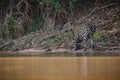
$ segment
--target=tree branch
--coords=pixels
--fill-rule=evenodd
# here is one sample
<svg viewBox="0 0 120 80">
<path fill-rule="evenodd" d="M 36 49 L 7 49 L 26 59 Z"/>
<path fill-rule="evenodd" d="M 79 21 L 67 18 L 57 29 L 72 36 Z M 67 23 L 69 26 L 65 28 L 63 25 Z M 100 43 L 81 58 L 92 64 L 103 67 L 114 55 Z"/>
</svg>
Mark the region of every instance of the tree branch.
<svg viewBox="0 0 120 80">
<path fill-rule="evenodd" d="M 1 49 L 14 43 L 11 41 L 9 42 L 7 42 L 1 45 L 0 44 L 0 49 Z"/>
<path fill-rule="evenodd" d="M 120 3 L 114 3 L 100 7 L 96 7 L 87 15 L 82 18 L 82 21 L 80 18 L 77 22 L 77 23 L 81 22 L 92 15 L 93 14 L 99 10 L 112 6 L 114 6 L 120 4 Z"/>
</svg>

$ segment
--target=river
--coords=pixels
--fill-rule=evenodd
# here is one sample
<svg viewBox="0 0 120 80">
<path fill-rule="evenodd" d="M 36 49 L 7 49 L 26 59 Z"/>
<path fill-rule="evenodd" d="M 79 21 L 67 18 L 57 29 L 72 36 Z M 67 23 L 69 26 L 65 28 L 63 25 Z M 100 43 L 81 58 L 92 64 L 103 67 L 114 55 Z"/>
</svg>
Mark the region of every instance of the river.
<svg viewBox="0 0 120 80">
<path fill-rule="evenodd" d="M 0 57 L 0 80 L 120 80 L 120 57 Z"/>
</svg>

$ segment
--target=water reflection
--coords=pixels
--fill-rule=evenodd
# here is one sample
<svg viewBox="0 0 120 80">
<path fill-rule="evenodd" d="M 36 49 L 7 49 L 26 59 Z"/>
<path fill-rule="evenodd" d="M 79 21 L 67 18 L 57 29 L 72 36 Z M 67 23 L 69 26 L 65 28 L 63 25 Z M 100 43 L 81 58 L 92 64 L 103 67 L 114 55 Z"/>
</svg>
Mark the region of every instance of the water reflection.
<svg viewBox="0 0 120 80">
<path fill-rule="evenodd" d="M 13 58 L 6 57 L 8 58 L 0 58 L 0 80 L 81 80 L 108 80 L 120 80 L 119 73 L 120 75 L 120 57 L 23 57 L 15 58 L 11 57 Z"/>
</svg>

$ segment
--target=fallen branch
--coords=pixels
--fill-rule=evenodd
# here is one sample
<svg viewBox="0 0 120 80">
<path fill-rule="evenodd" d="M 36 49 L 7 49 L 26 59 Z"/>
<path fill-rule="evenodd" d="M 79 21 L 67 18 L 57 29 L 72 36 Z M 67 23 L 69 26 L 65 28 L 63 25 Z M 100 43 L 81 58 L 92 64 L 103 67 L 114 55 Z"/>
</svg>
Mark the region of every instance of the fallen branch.
<svg viewBox="0 0 120 80">
<path fill-rule="evenodd" d="M 105 47 L 98 45 L 95 44 L 95 46 L 100 48 L 103 49 L 109 50 L 120 49 L 120 46 L 116 46 L 110 47 Z"/>
<path fill-rule="evenodd" d="M 80 23 L 81 22 L 85 19 L 89 17 L 93 14 L 99 10 L 104 9 L 108 7 L 113 6 L 119 4 L 120 4 L 120 3 L 114 3 L 100 7 L 96 7 L 87 15 L 82 18 L 82 20 L 80 19 L 75 23 Z"/>
<path fill-rule="evenodd" d="M 29 3 L 27 1 L 23 0 L 22 0 L 19 2 L 18 3 L 16 6 L 16 7 L 20 14 L 22 14 L 27 20 L 31 22 L 31 16 L 30 16 L 27 14 L 30 8 L 34 8 L 32 7 L 31 7 Z M 22 13 L 21 8 L 21 6 L 23 6 L 22 3 L 26 4 L 25 5 L 24 7 L 24 11 Z"/>
<path fill-rule="evenodd" d="M 7 42 L 1 45 L 0 44 L 0 49 L 1 49 L 14 43 L 11 41 L 9 42 Z"/>
<path fill-rule="evenodd" d="M 102 7 L 97 7 L 92 10 L 91 13 L 84 17 L 86 18 L 90 16 L 98 10 L 99 10 L 112 6 L 119 4 L 120 3 L 111 3 L 113 4 L 106 5 Z"/>
<path fill-rule="evenodd" d="M 99 31 L 109 27 L 110 24 L 116 22 L 118 20 L 120 20 L 120 18 L 114 18 L 114 19 L 107 21 L 106 21 L 103 23 L 98 24 L 95 26 L 97 26 Z M 104 26 L 107 25 L 109 26 Z M 102 27 L 103 26 L 105 27 Z"/>
</svg>

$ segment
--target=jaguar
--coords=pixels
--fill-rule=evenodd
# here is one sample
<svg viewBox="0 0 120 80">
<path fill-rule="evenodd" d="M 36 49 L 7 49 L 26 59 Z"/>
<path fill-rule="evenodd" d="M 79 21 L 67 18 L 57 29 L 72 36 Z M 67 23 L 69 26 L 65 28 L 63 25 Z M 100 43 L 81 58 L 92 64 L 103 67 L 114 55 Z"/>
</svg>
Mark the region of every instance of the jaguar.
<svg viewBox="0 0 120 80">
<path fill-rule="evenodd" d="M 72 31 L 72 32 L 74 36 L 74 46 L 73 50 L 77 50 L 82 49 L 85 51 L 87 48 L 91 48 L 93 51 L 94 47 L 94 41 L 93 34 L 95 33 L 96 29 L 94 25 L 87 23 L 80 23 L 82 24 L 78 23 L 73 23 L 69 24 L 69 30 Z M 88 45 L 90 42 L 90 47 L 88 47 Z"/>
<path fill-rule="evenodd" d="M 74 30 L 75 35 L 75 44 L 73 50 L 78 50 L 82 48 L 83 48 L 84 52 L 86 50 L 89 45 L 87 44 L 90 43 L 90 47 L 93 51 L 94 47 L 94 39 L 93 34 L 94 34 L 96 30 L 95 26 L 94 26 L 91 24 L 86 23 L 78 25 L 79 29 L 75 31 Z M 75 29 L 71 29 L 73 30 Z"/>
</svg>

